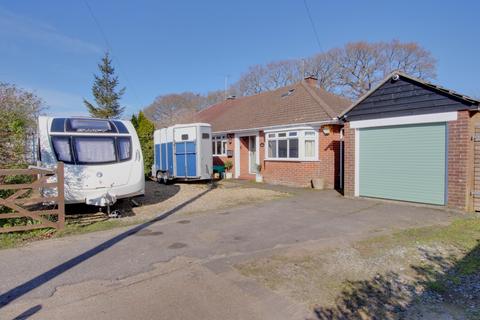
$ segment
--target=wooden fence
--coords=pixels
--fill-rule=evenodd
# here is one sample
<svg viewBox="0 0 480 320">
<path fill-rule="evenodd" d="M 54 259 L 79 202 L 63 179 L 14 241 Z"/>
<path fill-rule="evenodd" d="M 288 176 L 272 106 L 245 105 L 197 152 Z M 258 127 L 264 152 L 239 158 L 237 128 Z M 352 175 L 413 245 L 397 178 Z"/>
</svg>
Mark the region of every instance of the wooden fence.
<svg viewBox="0 0 480 320">
<path fill-rule="evenodd" d="M 0 179 L 0 186 L 0 190 L 14 190 L 14 194 L 8 195 L 4 198 L 0 197 L 0 207 L 5 207 L 10 208 L 14 212 L 0 213 L 0 219 L 27 218 L 31 218 L 35 223 L 8 226 L 10 227 L 0 227 L 0 233 L 46 228 L 50 228 L 63 229 L 65 224 L 64 182 L 64 164 L 59 162 L 55 170 L 50 170 L 36 167 L 32 167 L 28 169 L 0 169 L 0 178 L 9 176 L 20 175 L 32 176 L 36 177 L 34 181 L 30 183 L 6 184 L 1 182 L 6 179 Z M 56 182 L 50 182 L 47 180 L 56 174 Z M 52 221 L 51 217 L 57 217 L 56 221 Z M 56 192 L 51 191 L 56 188 Z"/>
</svg>

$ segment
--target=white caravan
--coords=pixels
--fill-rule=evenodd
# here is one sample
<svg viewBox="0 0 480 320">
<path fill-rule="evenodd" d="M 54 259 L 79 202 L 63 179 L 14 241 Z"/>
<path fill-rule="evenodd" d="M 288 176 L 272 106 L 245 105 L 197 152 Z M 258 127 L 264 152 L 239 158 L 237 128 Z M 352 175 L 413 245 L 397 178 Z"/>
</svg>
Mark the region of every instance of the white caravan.
<svg viewBox="0 0 480 320">
<path fill-rule="evenodd" d="M 65 203 L 83 203 L 99 206 L 109 206 L 115 203 L 117 199 L 125 198 L 144 194 L 145 185 L 142 152 L 137 134 L 132 124 L 127 121 L 73 117 L 69 118 L 45 117 L 38 118 L 38 161 L 40 166 L 47 167 L 54 167 L 59 160 L 65 163 Z"/>
<path fill-rule="evenodd" d="M 152 167 L 152 176 L 156 177 L 157 181 L 167 183 L 173 179 L 194 180 L 204 180 L 211 179 L 213 161 L 212 154 L 211 125 L 204 123 L 194 123 L 190 124 L 180 124 L 154 131 L 154 163 Z"/>
</svg>

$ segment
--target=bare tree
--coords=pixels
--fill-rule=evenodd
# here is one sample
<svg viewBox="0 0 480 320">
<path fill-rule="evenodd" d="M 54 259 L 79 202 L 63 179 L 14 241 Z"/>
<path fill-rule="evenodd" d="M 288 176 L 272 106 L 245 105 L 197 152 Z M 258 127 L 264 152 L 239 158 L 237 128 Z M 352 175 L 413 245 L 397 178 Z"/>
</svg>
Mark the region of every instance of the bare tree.
<svg viewBox="0 0 480 320">
<path fill-rule="evenodd" d="M 381 53 L 382 47 L 378 44 L 372 44 L 364 42 L 357 42 L 355 43 L 349 43 L 342 49 L 338 53 L 337 61 L 338 75 L 336 83 L 343 95 L 353 99 L 358 97 L 368 91 L 383 78 L 384 64 L 384 57 Z"/>
<path fill-rule="evenodd" d="M 386 75 L 392 71 L 399 70 L 416 77 L 423 79 L 434 79 L 436 76 L 436 61 L 430 52 L 421 47 L 418 43 L 412 42 L 402 43 L 396 39 L 390 42 L 381 44 L 382 50 L 382 54 L 384 57 L 384 75 Z"/>
<path fill-rule="evenodd" d="M 334 48 L 307 58 L 294 60 L 287 60 L 272 62 L 265 65 L 257 65 L 248 69 L 232 87 L 233 91 L 240 96 L 257 94 L 264 91 L 276 89 L 300 81 L 303 77 L 313 75 L 319 79 L 318 85 L 326 90 L 354 99 L 359 97 L 379 83 L 384 76 L 394 70 L 400 70 L 417 77 L 428 80 L 435 77 L 436 63 L 430 52 L 413 42 L 403 43 L 397 40 L 389 42 L 357 42 L 349 43 L 340 48 Z"/>
<path fill-rule="evenodd" d="M 328 91 L 334 91 L 336 84 L 336 79 L 338 75 L 338 62 L 337 60 L 340 55 L 340 49 L 336 48 L 328 51 L 324 53 L 320 53 L 308 58 L 304 59 L 297 63 L 298 66 L 301 66 L 302 70 L 302 78 L 309 76 L 313 76 L 317 78 L 319 87 L 320 87 Z"/>
<path fill-rule="evenodd" d="M 256 65 L 249 68 L 247 72 L 241 75 L 239 80 L 232 86 L 232 90 L 236 95 L 240 95 L 244 96 L 253 95 L 260 93 L 269 89 L 266 83 L 266 77 L 267 71 L 266 67 L 260 65 Z"/>
<path fill-rule="evenodd" d="M 281 60 L 283 61 L 272 62 L 266 65 L 266 82 L 265 86 L 270 90 L 290 85 L 302 79 L 304 77 L 298 67 L 298 60 Z"/>
<path fill-rule="evenodd" d="M 186 92 L 178 94 L 169 94 L 160 96 L 155 99 L 153 103 L 144 109 L 145 116 L 154 121 L 157 127 L 165 127 L 173 124 L 191 122 L 198 111 L 207 106 L 223 100 L 223 91 L 213 91 L 205 95 L 198 94 L 190 92 Z"/>
</svg>

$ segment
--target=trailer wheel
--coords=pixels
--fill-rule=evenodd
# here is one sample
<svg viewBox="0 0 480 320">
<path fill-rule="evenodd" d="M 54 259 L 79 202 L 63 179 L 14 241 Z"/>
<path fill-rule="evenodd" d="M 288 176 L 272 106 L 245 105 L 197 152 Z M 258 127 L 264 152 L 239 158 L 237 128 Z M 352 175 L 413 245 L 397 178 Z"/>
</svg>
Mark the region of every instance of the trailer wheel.
<svg viewBox="0 0 480 320">
<path fill-rule="evenodd" d="M 162 177 L 162 182 L 166 185 L 168 185 L 169 184 L 171 180 L 169 178 L 169 173 L 167 172 L 165 172 Z"/>
<path fill-rule="evenodd" d="M 162 182 L 163 184 L 163 173 L 161 171 L 157 171 L 156 176 L 157 182 L 160 183 Z"/>
</svg>

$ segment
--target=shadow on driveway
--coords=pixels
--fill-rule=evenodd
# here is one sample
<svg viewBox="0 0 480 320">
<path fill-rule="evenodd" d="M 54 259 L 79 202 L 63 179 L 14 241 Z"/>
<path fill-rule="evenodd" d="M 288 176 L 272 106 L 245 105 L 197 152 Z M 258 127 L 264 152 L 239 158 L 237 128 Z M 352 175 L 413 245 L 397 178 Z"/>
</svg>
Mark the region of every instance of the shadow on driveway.
<svg viewBox="0 0 480 320">
<path fill-rule="evenodd" d="M 190 199 L 178 205 L 172 209 L 144 223 L 134 227 L 114 237 L 85 252 L 49 270 L 0 295 L 0 309 L 29 292 L 39 287 L 58 276 L 87 260 L 104 251 L 125 239 L 133 235 L 159 221 L 163 220 L 206 194 L 216 187 L 213 183 L 210 188 Z"/>
</svg>

